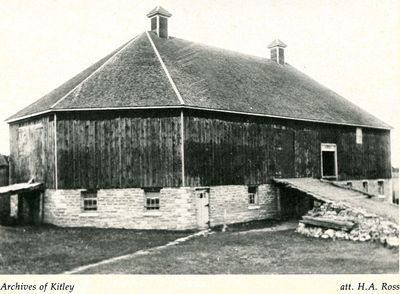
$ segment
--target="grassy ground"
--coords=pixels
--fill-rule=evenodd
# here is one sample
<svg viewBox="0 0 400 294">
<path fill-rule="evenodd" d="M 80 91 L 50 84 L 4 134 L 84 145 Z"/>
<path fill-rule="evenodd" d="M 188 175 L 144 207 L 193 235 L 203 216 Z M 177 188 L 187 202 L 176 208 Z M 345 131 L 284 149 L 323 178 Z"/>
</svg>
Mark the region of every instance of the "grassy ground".
<svg viewBox="0 0 400 294">
<path fill-rule="evenodd" d="M 149 248 L 165 244 L 180 237 L 188 235 L 188 232 L 144 231 L 116 229 L 70 228 L 59 228 L 51 226 L 42 226 L 38 227 L 0 227 L 0 274 L 26 274 L 30 273 L 41 274 L 50 274 L 59 273 L 83 265 L 99 261 L 108 258 L 122 255 L 134 252 L 141 249 Z"/>
<path fill-rule="evenodd" d="M 245 232 L 244 230 L 266 226 L 274 226 L 276 223 L 231 226 L 229 232 L 217 232 L 206 237 L 199 237 L 184 243 L 144 255 L 94 268 L 83 273 L 165 274 L 299 274 L 316 273 L 320 274 L 361 273 L 399 273 L 398 261 L 399 257 L 398 250 L 388 249 L 373 243 L 358 243 L 308 238 L 293 232 L 293 230 L 279 231 L 261 231 Z M 183 236 L 187 236 L 190 232 L 145 231 L 109 229 L 77 228 L 60 228 L 49 226 L 40 227 L 0 227 L 0 274 L 44 273 L 51 274 L 63 272 L 79 266 L 165 244 Z"/>
<path fill-rule="evenodd" d="M 373 243 L 355 243 L 347 241 L 337 241 L 309 238 L 300 235 L 291 230 L 275 232 L 254 232 L 242 233 L 234 232 L 216 233 L 207 237 L 200 237 L 179 245 L 146 255 L 94 268 L 84 273 L 150 274 L 336 274 L 355 273 L 399 273 L 398 259 L 398 250 L 389 249 Z"/>
</svg>

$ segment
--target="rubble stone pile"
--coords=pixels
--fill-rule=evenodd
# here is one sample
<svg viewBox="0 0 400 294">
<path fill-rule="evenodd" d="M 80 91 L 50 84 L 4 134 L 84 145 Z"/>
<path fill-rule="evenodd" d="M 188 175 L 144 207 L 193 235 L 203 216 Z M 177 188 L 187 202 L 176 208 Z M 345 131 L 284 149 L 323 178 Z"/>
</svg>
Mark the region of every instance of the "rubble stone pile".
<svg viewBox="0 0 400 294">
<path fill-rule="evenodd" d="M 399 232 L 397 224 L 386 220 L 376 215 L 368 213 L 362 209 L 352 208 L 342 203 L 324 203 L 316 202 L 313 209 L 308 212 L 300 222 L 295 232 L 297 232 L 310 237 L 339 239 L 364 242 L 369 241 L 379 242 L 390 247 L 399 247 Z M 346 224 L 346 226 L 340 227 L 340 224 Z"/>
</svg>

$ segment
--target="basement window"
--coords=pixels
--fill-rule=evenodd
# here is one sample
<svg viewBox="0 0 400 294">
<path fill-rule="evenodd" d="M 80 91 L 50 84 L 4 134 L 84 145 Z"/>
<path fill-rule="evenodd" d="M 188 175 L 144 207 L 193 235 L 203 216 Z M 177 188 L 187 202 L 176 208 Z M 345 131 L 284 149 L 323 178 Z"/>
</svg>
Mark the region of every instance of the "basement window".
<svg viewBox="0 0 400 294">
<path fill-rule="evenodd" d="M 258 205 L 258 199 L 257 186 L 248 186 L 248 204 L 251 205 Z"/>
<path fill-rule="evenodd" d="M 380 195 L 384 195 L 384 181 L 380 180 L 379 182 L 378 180 L 378 194 Z"/>
<path fill-rule="evenodd" d="M 363 192 L 369 193 L 368 192 L 368 181 L 365 181 L 362 183 L 363 187 Z"/>
<path fill-rule="evenodd" d="M 97 191 L 94 191 L 88 190 L 86 191 L 82 191 L 81 193 L 82 201 L 82 205 L 83 211 L 97 211 Z"/>
<path fill-rule="evenodd" d="M 350 189 L 353 187 L 352 182 L 347 182 L 346 185 L 347 188 Z"/>
<path fill-rule="evenodd" d="M 356 128 L 356 144 L 362 144 L 363 142 L 363 137 L 362 128 Z"/>
<path fill-rule="evenodd" d="M 146 210 L 160 210 L 160 188 L 146 188 L 144 189 L 145 193 L 145 206 Z"/>
</svg>

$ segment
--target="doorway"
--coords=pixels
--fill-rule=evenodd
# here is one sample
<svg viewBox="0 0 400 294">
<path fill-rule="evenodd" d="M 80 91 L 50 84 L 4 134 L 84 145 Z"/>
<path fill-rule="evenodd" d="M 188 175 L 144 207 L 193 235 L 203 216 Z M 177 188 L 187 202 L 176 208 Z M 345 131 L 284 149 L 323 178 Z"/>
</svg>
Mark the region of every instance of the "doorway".
<svg viewBox="0 0 400 294">
<path fill-rule="evenodd" d="M 337 177 L 337 149 L 336 144 L 326 143 L 322 143 L 321 146 L 321 176 L 322 178 L 331 179 L 336 179 Z"/>
<path fill-rule="evenodd" d="M 25 224 L 32 225 L 36 225 L 40 224 L 42 218 L 41 213 L 41 196 L 40 192 L 36 191 L 28 192 L 18 194 L 18 203 L 17 214 L 18 222 Z"/>
<path fill-rule="evenodd" d="M 197 190 L 196 191 L 196 197 L 197 217 L 197 225 L 199 229 L 205 229 L 209 227 L 209 189 L 201 189 Z"/>
</svg>

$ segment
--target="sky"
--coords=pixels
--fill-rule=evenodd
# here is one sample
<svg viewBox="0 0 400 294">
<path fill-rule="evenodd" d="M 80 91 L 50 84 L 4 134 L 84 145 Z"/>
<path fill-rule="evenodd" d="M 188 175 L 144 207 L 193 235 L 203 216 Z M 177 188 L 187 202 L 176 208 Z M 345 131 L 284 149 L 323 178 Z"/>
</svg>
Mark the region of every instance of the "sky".
<svg viewBox="0 0 400 294">
<path fill-rule="evenodd" d="M 0 153 L 9 155 L 9 141 L 8 126 L 3 120 L 41 97 L 138 34 L 150 28 L 150 23 L 145 15 L 157 5 L 161 5 L 173 14 L 169 24 L 169 35 L 189 40 L 250 54 L 269 58 L 267 44 L 278 38 L 288 45 L 285 56 L 287 62 L 311 77 L 379 118 L 395 128 L 392 132 L 392 165 L 400 167 L 400 1 L 396 0 L 194 0 L 160 0 L 154 1 L 114 0 L 0 0 Z"/>
</svg>

